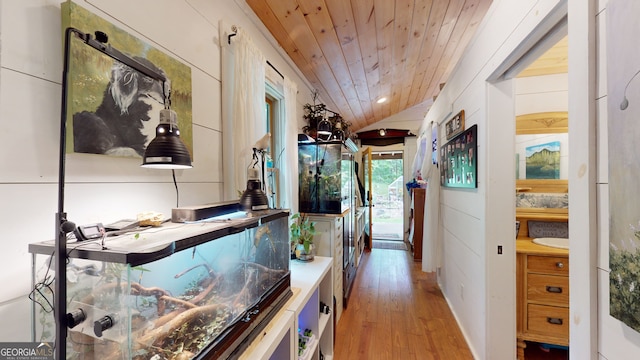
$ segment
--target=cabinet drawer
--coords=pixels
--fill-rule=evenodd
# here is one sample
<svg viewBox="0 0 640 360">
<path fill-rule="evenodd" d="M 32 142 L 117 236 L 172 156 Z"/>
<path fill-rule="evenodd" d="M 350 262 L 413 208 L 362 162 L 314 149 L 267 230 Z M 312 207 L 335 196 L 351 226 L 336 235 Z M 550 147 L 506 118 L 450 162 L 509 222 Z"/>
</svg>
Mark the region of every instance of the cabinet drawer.
<svg viewBox="0 0 640 360">
<path fill-rule="evenodd" d="M 535 334 L 559 337 L 568 339 L 569 333 L 569 309 L 564 307 L 560 307 L 543 305 L 529 304 L 528 307 L 527 317 L 528 331 Z"/>
<path fill-rule="evenodd" d="M 336 229 L 335 236 L 335 242 L 338 243 L 342 243 L 343 238 L 343 234 L 341 226 L 340 229 Z"/>
<path fill-rule="evenodd" d="M 527 299 L 530 301 L 535 301 L 553 305 L 564 306 L 569 306 L 569 281 L 568 277 L 562 276 L 535 274 L 528 274 L 527 279 Z"/>
<path fill-rule="evenodd" d="M 341 268 L 342 268 L 343 258 L 343 248 L 341 247 L 334 249 L 334 262 Z"/>
<path fill-rule="evenodd" d="M 563 275 L 568 276 L 569 272 L 569 261 L 568 257 L 556 256 L 543 256 L 529 255 L 527 258 L 527 269 L 531 272 L 536 272 L 548 274 Z"/>
<path fill-rule="evenodd" d="M 338 229 L 342 229 L 343 222 L 343 218 L 339 217 L 338 217 L 336 218 L 335 219 L 335 226 L 336 230 Z"/>
</svg>

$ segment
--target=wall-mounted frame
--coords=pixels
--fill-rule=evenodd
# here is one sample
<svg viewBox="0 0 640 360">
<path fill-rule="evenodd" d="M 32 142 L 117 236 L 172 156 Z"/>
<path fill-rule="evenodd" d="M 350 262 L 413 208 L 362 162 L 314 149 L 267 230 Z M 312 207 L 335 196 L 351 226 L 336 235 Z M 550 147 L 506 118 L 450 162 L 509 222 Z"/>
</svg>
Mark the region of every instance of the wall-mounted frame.
<svg viewBox="0 0 640 360">
<path fill-rule="evenodd" d="M 477 125 L 474 125 L 457 136 L 448 142 L 440 148 L 440 165 L 441 185 L 445 187 L 458 188 L 477 188 Z"/>
<path fill-rule="evenodd" d="M 465 115 L 464 110 L 462 110 L 451 119 L 445 123 L 446 139 L 449 140 L 455 136 L 461 133 L 465 128 Z"/>
<path fill-rule="evenodd" d="M 67 95 L 68 99 L 66 148 L 67 152 L 108 155 L 109 156 L 141 158 L 148 144 L 154 139 L 160 111 L 164 106 L 164 90 L 162 84 L 123 64 L 86 46 L 81 45 L 80 40 L 73 38 L 70 48 Z M 192 93 L 191 68 L 165 52 L 146 43 L 72 1 L 67 1 L 61 4 L 62 28 L 72 27 L 91 35 L 98 29 L 107 34 L 109 44 L 145 66 L 167 77 L 171 92 L 171 109 L 177 113 L 180 136 L 193 157 Z"/>
</svg>

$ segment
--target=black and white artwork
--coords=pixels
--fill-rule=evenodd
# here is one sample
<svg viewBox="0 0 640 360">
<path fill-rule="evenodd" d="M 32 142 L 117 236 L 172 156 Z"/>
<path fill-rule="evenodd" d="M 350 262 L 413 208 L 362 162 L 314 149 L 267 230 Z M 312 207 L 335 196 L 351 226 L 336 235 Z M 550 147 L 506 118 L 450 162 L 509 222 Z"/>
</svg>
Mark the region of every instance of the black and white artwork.
<svg viewBox="0 0 640 360">
<path fill-rule="evenodd" d="M 123 157 L 142 157 L 147 146 L 155 137 L 155 130 L 159 122 L 160 110 L 165 107 L 165 96 L 170 95 L 170 107 L 178 114 L 178 126 L 181 138 L 193 156 L 192 146 L 192 124 L 191 71 L 190 67 L 135 37 L 73 2 L 69 1 L 62 4 L 63 29 L 70 26 L 92 35 L 98 30 L 108 35 L 108 45 L 124 53 L 146 67 L 164 75 L 168 79 L 166 83 L 151 78 L 85 44 L 78 38 L 72 37 L 69 54 L 69 69 L 67 77 L 67 152 L 99 154 Z"/>
</svg>

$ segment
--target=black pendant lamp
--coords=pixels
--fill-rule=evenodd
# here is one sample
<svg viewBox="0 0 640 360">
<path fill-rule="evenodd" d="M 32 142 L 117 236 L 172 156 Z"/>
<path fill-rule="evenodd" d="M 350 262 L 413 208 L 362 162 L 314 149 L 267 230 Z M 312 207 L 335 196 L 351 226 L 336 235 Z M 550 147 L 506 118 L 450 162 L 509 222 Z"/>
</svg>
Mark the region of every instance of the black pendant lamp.
<svg viewBox="0 0 640 360">
<path fill-rule="evenodd" d="M 256 211 L 268 209 L 268 200 L 266 195 L 262 189 L 262 185 L 258 169 L 254 167 L 248 169 L 247 177 L 248 177 L 246 190 L 243 193 L 240 199 L 240 206 L 245 211 Z"/>
<path fill-rule="evenodd" d="M 156 130 L 156 137 L 150 142 L 145 151 L 142 167 L 160 169 L 185 169 L 192 168 L 190 153 L 180 138 L 180 133 L 177 124 L 177 116 L 176 112 L 170 109 L 163 109 L 160 113 L 160 120 Z"/>
</svg>

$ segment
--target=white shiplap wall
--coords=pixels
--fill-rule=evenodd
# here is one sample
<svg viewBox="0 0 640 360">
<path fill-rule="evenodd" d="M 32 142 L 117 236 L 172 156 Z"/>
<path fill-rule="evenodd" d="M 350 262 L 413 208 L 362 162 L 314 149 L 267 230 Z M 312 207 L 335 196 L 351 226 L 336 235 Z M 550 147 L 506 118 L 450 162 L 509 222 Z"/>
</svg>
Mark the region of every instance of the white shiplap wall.
<svg viewBox="0 0 640 360">
<path fill-rule="evenodd" d="M 441 238 L 443 242 L 443 263 L 439 278 L 440 285 L 477 359 L 515 359 L 515 242 L 513 238 L 513 227 L 508 225 L 515 216 L 515 199 L 512 191 L 515 171 L 513 156 L 515 125 L 514 87 L 510 81 L 492 84 L 488 81 L 495 72 L 547 17 L 554 15 L 562 1 L 533 1 L 495 1 L 474 38 L 423 122 L 423 128 L 432 121 L 442 123 L 461 109 L 465 109 L 465 127 L 478 124 L 478 188 L 474 190 L 441 190 L 440 209 Z M 504 255 L 497 255 L 497 245 L 503 246 Z"/>
<path fill-rule="evenodd" d="M 562 111 L 567 111 L 568 107 L 568 75 L 566 73 L 552 75 L 518 78 L 515 79 L 515 112 L 516 116 L 534 113 Z M 560 179 L 568 179 L 568 162 L 569 157 L 568 134 L 546 134 L 520 135 L 516 136 L 516 153 L 519 154 L 520 177 L 524 179 L 526 170 L 526 147 L 539 144 L 555 141 L 559 141 L 561 149 L 560 170 Z"/>
<path fill-rule="evenodd" d="M 62 61 L 60 0 L 0 0 L 0 143 L 2 147 L 0 154 L 0 238 L 2 242 L 0 284 L 0 341 L 31 341 L 30 305 L 27 296 L 31 287 L 31 258 L 27 248 L 30 243 L 54 238 L 54 217 L 57 207 L 58 145 Z M 266 56 L 279 70 L 298 84 L 298 119 L 302 120 L 302 104 L 310 101 L 310 90 L 307 83 L 282 55 L 282 51 L 254 20 L 244 1 L 210 0 L 87 0 L 77 0 L 78 4 L 191 67 L 192 77 L 194 168 L 177 172 L 181 206 L 216 202 L 222 199 L 222 155 L 220 48 L 218 23 L 222 20 L 243 27 Z M 159 211 L 168 216 L 176 205 L 176 196 L 170 172 L 140 168 L 138 160 L 89 155 L 69 154 L 67 158 L 65 209 L 70 220 L 78 224 L 114 221 L 121 218 L 134 217 L 139 212 L 148 210 Z"/>
<path fill-rule="evenodd" d="M 597 122 L 597 144 L 598 171 L 597 175 L 598 259 L 598 351 L 600 360 L 615 360 L 636 359 L 640 358 L 640 334 L 609 315 L 609 242 L 608 155 L 607 106 L 607 49 L 606 42 L 607 6 L 608 0 L 599 0 L 597 18 L 597 74 L 598 82 L 596 98 Z M 631 14 L 632 18 L 636 19 L 638 14 Z"/>
<path fill-rule="evenodd" d="M 575 94 L 569 93 L 570 122 L 576 126 L 571 141 L 579 152 L 572 152 L 573 163 L 569 170 L 570 178 L 576 192 L 572 194 L 571 207 L 576 209 L 571 219 L 578 227 L 571 232 L 582 241 L 580 249 L 572 248 L 571 359 L 640 359 L 640 335 L 608 315 L 608 220 L 608 215 L 606 49 L 606 0 L 578 1 L 569 0 L 570 66 L 575 75 L 569 77 L 569 89 L 574 89 Z M 507 196 L 490 184 L 495 174 L 501 172 L 492 163 L 491 156 L 500 155 L 490 149 L 483 149 L 479 154 L 479 190 L 470 192 L 443 190 L 440 205 L 445 259 L 439 280 L 442 288 L 477 358 L 484 359 L 512 359 L 516 344 L 512 342 L 515 324 L 507 323 L 501 312 L 513 310 L 508 306 L 495 308 L 505 297 L 499 293 L 511 291 L 507 283 L 511 277 L 496 270 L 510 270 L 511 262 L 495 257 L 495 245 L 500 243 L 500 233 L 491 228 L 500 226 L 490 214 L 502 210 L 494 205 L 502 202 L 495 197 Z M 517 2 L 521 9 L 512 8 L 516 2 L 500 1 L 493 4 L 488 14 L 489 21 L 501 27 L 500 32 L 485 23 L 434 104 L 423 124 L 441 119 L 464 108 L 468 112 L 467 127 L 478 123 L 480 146 L 492 148 L 491 137 L 501 133 L 491 126 L 500 126 L 496 119 L 484 116 L 493 103 L 491 97 L 510 92 L 509 86 L 493 88 L 485 82 L 491 70 L 498 68 L 518 45 L 523 42 L 555 3 L 551 1 Z M 594 238 L 597 245 L 597 270 L 589 243 Z M 597 214 L 597 236 L 593 231 L 592 212 Z M 525 113 L 539 111 L 525 110 L 518 103 L 514 112 Z M 589 68 L 594 64 L 598 66 L 594 75 Z M 554 107 L 557 99 L 552 99 L 546 104 Z M 595 37 L 589 34 L 595 22 Z M 595 126 L 591 127 L 590 118 L 595 118 Z M 594 188 L 597 201 L 591 200 Z M 597 293 L 593 288 L 597 276 Z M 591 50 L 595 44 L 596 53 L 592 55 Z M 593 96 L 589 88 L 594 86 Z"/>
</svg>

